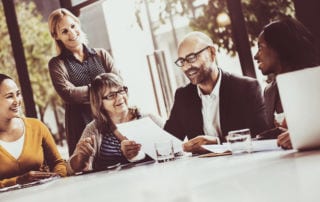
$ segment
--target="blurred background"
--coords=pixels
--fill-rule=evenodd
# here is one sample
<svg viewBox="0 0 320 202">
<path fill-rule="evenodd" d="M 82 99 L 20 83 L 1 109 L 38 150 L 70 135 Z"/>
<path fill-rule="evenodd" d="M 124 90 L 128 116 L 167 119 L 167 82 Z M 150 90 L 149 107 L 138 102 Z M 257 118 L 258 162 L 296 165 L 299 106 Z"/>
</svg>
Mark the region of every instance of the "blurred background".
<svg viewBox="0 0 320 202">
<path fill-rule="evenodd" d="M 63 103 L 53 88 L 48 72 L 48 62 L 50 58 L 56 55 L 53 42 L 48 31 L 47 19 L 49 14 L 56 8 L 64 7 L 70 10 L 80 18 L 83 30 L 87 34 L 90 47 L 105 48 L 113 57 L 130 91 L 130 104 L 139 107 L 142 111 L 158 114 L 165 120 L 168 116 L 173 103 L 174 92 L 177 88 L 189 83 L 183 73 L 174 63 L 177 57 L 177 46 L 181 38 L 187 33 L 194 30 L 203 31 L 211 37 L 215 44 L 218 51 L 217 58 L 217 63 L 220 68 L 233 73 L 257 78 L 264 88 L 267 79 L 261 74 L 252 58 L 257 50 L 257 38 L 263 26 L 272 20 L 280 16 L 294 16 L 309 28 L 318 39 L 320 38 L 320 27 L 316 23 L 320 18 L 320 2 L 316 0 L 175 0 L 54 0 L 47 1 L 39 0 L 30 1 L 14 0 L 2 0 L 0 4 L 0 72 L 7 74 L 19 81 L 25 103 L 24 108 L 26 116 L 37 117 L 47 124 L 59 145 L 64 146 L 65 133 L 64 128 L 64 108 Z"/>
</svg>

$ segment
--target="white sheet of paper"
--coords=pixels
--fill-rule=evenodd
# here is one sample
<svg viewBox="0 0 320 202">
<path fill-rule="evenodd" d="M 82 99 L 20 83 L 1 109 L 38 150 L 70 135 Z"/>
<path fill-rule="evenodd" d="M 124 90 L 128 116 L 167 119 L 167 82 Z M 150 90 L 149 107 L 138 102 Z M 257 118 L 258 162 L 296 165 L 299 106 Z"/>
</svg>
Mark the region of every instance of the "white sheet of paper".
<svg viewBox="0 0 320 202">
<path fill-rule="evenodd" d="M 269 151 L 276 150 L 281 150 L 281 148 L 277 146 L 277 140 L 275 139 L 271 139 L 273 140 L 264 140 L 252 141 L 252 151 L 255 152 Z M 217 153 L 222 153 L 228 150 L 229 150 L 228 144 L 226 143 L 221 144 L 223 145 L 212 144 L 214 145 L 202 145 L 202 147 L 212 152 Z"/>
<path fill-rule="evenodd" d="M 223 145 L 217 144 L 213 144 L 209 145 L 203 145 L 201 146 L 209 151 L 216 153 L 223 153 L 229 150 L 228 145 L 226 144 L 221 144 Z"/>
<path fill-rule="evenodd" d="M 130 140 L 134 140 L 136 142 L 141 144 L 141 150 L 145 152 L 147 154 L 154 159 L 156 159 L 156 156 L 154 144 L 155 142 L 159 142 L 172 140 L 174 148 L 174 153 L 181 152 L 182 150 L 182 141 L 165 131 L 161 128 L 148 117 L 147 117 L 140 119 L 120 124 L 117 124 L 117 127 L 121 134 L 125 136 Z"/>
<path fill-rule="evenodd" d="M 276 150 L 282 150 L 280 149 L 282 148 L 277 146 L 277 141 L 276 139 L 273 139 L 269 140 L 264 140 L 252 141 L 253 151 L 256 152 Z"/>
</svg>

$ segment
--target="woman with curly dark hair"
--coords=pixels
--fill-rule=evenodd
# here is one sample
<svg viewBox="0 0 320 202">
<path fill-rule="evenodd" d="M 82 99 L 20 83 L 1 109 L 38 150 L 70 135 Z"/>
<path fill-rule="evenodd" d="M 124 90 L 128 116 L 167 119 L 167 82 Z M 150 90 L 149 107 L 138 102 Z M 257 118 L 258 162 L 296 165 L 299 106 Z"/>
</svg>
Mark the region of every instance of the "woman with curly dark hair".
<svg viewBox="0 0 320 202">
<path fill-rule="evenodd" d="M 261 32 L 258 39 L 258 50 L 254 58 L 258 62 L 259 68 L 264 75 L 274 75 L 274 77 L 279 74 L 293 71 L 305 68 L 313 67 L 319 65 L 319 53 L 316 46 L 316 40 L 311 33 L 302 23 L 295 19 L 289 17 L 273 21 L 265 26 Z M 279 114 L 283 113 L 283 110 L 277 86 L 276 80 L 272 79 L 265 88 L 264 95 L 268 121 L 270 125 L 278 126 L 275 120 L 275 114 Z M 292 148 L 290 140 L 287 132 L 284 133 L 287 135 L 280 135 L 278 139 L 278 144 L 284 148 Z M 281 126 L 286 127 L 285 119 Z"/>
</svg>

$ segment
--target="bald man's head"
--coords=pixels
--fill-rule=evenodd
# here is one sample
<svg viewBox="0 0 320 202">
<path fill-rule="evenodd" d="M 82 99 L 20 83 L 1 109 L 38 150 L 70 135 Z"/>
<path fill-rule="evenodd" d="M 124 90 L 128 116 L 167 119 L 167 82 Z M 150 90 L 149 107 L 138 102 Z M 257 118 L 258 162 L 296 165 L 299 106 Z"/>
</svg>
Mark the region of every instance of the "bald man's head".
<svg viewBox="0 0 320 202">
<path fill-rule="evenodd" d="M 189 79 L 191 83 L 195 85 L 214 82 L 216 82 L 212 80 L 216 78 L 218 74 L 218 70 L 214 64 L 215 58 L 215 48 L 213 47 L 213 43 L 210 37 L 209 37 L 203 33 L 199 32 L 192 32 L 187 34 L 180 43 L 178 49 L 178 58 L 174 63 L 181 68 Z"/>
<path fill-rule="evenodd" d="M 195 32 L 191 32 L 184 37 L 179 44 L 178 49 L 179 49 L 186 43 L 190 44 L 194 44 L 194 46 L 213 46 L 213 42 L 210 37 L 203 33 L 202 32 L 194 31 Z"/>
</svg>

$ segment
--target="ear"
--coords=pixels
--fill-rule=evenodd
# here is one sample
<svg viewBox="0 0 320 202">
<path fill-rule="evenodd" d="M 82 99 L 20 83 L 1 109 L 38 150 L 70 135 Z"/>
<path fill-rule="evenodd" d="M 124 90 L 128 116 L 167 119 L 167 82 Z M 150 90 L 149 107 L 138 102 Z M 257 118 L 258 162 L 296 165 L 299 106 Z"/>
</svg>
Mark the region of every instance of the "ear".
<svg viewBox="0 0 320 202">
<path fill-rule="evenodd" d="M 212 61 L 214 61 L 216 56 L 216 49 L 212 46 L 213 47 L 209 47 L 210 54 Z"/>
<path fill-rule="evenodd" d="M 212 46 L 210 47 L 209 47 L 211 55 L 213 55 L 215 58 L 216 53 L 216 49 Z"/>
</svg>

